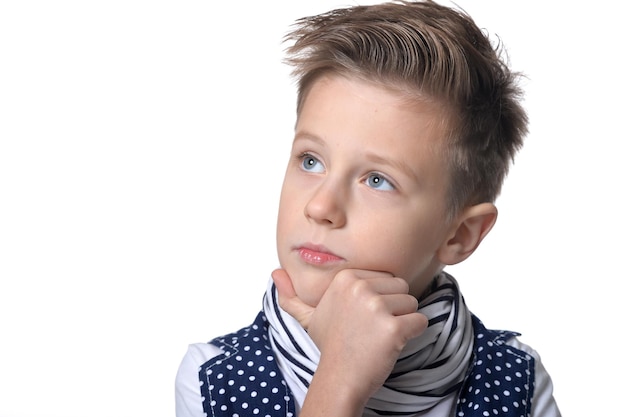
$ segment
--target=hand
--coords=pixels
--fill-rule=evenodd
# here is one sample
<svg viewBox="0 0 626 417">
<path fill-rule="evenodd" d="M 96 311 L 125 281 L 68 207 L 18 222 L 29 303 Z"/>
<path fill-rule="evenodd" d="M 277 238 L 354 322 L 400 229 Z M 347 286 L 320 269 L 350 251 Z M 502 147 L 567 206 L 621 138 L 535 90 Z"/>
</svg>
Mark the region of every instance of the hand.
<svg viewBox="0 0 626 417">
<path fill-rule="evenodd" d="M 417 300 L 408 293 L 408 284 L 402 279 L 383 272 L 351 269 L 342 270 L 337 274 L 316 307 L 307 305 L 297 295 L 286 271 L 280 269 L 273 272 L 272 276 L 277 287 L 281 307 L 296 319 L 306 329 L 321 353 L 320 363 L 313 380 L 324 378 L 324 388 L 330 396 L 342 392 L 362 407 L 370 396 L 380 388 L 390 373 L 401 351 L 409 340 L 422 334 L 427 326 L 427 318 L 422 314 L 416 312 L 418 305 Z"/>
</svg>

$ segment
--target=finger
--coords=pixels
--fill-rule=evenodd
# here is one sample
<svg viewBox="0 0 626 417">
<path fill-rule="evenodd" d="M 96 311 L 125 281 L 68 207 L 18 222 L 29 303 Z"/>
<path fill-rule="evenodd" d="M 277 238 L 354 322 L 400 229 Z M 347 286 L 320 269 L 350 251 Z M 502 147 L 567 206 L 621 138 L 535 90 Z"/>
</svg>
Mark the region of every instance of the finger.
<svg viewBox="0 0 626 417">
<path fill-rule="evenodd" d="M 293 285 L 290 277 L 284 269 L 277 269 L 272 272 L 272 277 L 277 289 L 279 303 L 282 309 L 296 319 L 301 324 L 303 328 L 307 329 L 309 325 L 311 315 L 314 311 L 314 308 L 305 303 L 298 297 Z"/>
<path fill-rule="evenodd" d="M 407 282 L 401 278 L 395 277 L 387 272 L 353 269 L 344 269 L 337 274 L 331 285 L 335 288 L 344 288 L 344 291 L 349 291 L 355 294 L 371 295 L 375 293 L 379 295 L 404 294 L 409 294 L 409 286 Z"/>
<path fill-rule="evenodd" d="M 271 274 L 278 291 L 279 299 L 290 299 L 298 296 L 296 293 L 291 280 L 287 272 L 283 269 L 276 269 Z"/>
<path fill-rule="evenodd" d="M 400 322 L 400 326 L 399 326 L 402 330 L 407 341 L 410 339 L 420 336 L 427 329 L 428 325 L 428 318 L 423 314 L 414 312 L 416 313 L 407 314 L 395 317 Z"/>
<path fill-rule="evenodd" d="M 387 295 L 382 295 L 384 301 L 388 307 L 388 310 L 390 314 L 397 316 L 409 314 L 417 312 L 418 306 L 418 302 L 416 298 L 410 295 L 406 294 L 391 294 Z"/>
<path fill-rule="evenodd" d="M 409 291 L 409 285 L 404 279 L 394 276 L 389 272 L 366 270 L 359 270 L 355 269 L 351 270 L 346 269 L 340 272 L 342 274 L 350 274 L 359 279 L 366 281 L 369 288 L 379 294 L 407 294 Z"/>
<path fill-rule="evenodd" d="M 383 276 L 385 277 L 374 278 L 370 279 L 369 282 L 372 289 L 378 293 L 383 295 L 400 294 L 409 294 L 409 286 L 407 282 L 403 279 L 398 277 L 393 277 Z"/>
</svg>

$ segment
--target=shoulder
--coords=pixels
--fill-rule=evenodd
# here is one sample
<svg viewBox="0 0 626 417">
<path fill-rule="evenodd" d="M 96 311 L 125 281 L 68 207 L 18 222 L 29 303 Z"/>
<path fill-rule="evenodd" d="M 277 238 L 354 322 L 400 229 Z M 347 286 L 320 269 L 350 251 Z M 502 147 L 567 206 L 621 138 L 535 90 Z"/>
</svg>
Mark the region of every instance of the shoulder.
<svg viewBox="0 0 626 417">
<path fill-rule="evenodd" d="M 517 336 L 507 340 L 507 345 L 524 352 L 534 358 L 534 369 L 535 373 L 534 384 L 534 393 L 532 403 L 532 410 L 531 417 L 559 417 L 560 413 L 553 395 L 553 386 L 551 378 L 544 365 L 538 352 L 528 345 L 520 341 Z"/>
<path fill-rule="evenodd" d="M 475 351 L 478 365 L 484 365 L 478 367 L 493 377 L 496 373 L 500 373 L 504 380 L 513 383 L 513 390 L 524 384 L 530 395 L 529 405 L 532 403 L 530 417 L 559 417 L 560 413 L 553 396 L 553 387 L 551 379 L 543 364 L 537 351 L 520 340 L 521 335 L 517 332 L 487 329 L 478 318 L 474 317 L 474 328 L 476 344 Z M 510 369 L 504 374 L 500 372 L 506 368 Z M 519 385 L 515 380 L 520 378 Z"/>
<path fill-rule="evenodd" d="M 229 334 L 217 337 L 207 343 L 195 343 L 188 346 L 179 366 L 175 380 L 175 404 L 177 417 L 192 417 L 196 416 L 205 417 L 205 413 L 203 409 L 203 382 L 199 374 L 211 366 L 222 363 L 222 359 L 230 356 L 240 348 L 244 350 L 248 348 L 248 345 L 240 347 L 241 342 L 264 337 L 266 323 L 263 315 L 260 312 L 254 322 L 249 326 Z"/>
<path fill-rule="evenodd" d="M 189 345 L 185 354 L 182 359 L 177 372 L 175 382 L 175 396 L 176 416 L 181 417 L 204 416 L 205 414 L 202 408 L 202 397 L 200 388 L 199 371 L 204 364 L 223 354 L 222 349 L 210 343 L 198 343 Z"/>
</svg>

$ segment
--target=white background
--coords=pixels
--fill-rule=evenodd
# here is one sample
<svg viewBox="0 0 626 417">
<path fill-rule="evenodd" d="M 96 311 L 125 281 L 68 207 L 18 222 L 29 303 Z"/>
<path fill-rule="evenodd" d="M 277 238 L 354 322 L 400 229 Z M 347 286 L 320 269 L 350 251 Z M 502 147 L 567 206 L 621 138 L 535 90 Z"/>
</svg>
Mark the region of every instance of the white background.
<svg viewBox="0 0 626 417">
<path fill-rule="evenodd" d="M 270 272 L 275 266 L 274 229 L 279 190 L 294 121 L 294 87 L 282 62 L 281 38 L 295 18 L 352 3 L 348 0 L 260 2 L 158 1 L 1 1 L 0 6 L 0 417 L 174 416 L 174 375 L 189 343 L 201 342 L 249 323 L 256 313 Z M 556 386 L 555 395 L 565 416 L 615 415 L 621 408 L 624 372 L 623 321 L 624 185 L 624 26 L 615 3 L 458 0 L 480 25 L 504 41 L 515 69 L 524 71 L 531 132 L 499 199 L 500 220 L 473 258 L 449 271 L 458 277 L 469 305 L 490 327 L 516 329 L 540 352 Z"/>
</svg>

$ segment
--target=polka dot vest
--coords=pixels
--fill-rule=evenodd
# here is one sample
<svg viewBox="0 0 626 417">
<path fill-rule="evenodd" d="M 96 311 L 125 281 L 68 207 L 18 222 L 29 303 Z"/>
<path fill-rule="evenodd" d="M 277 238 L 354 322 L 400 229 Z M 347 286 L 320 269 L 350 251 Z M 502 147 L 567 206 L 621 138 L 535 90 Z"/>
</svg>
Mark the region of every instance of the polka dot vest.
<svg viewBox="0 0 626 417">
<path fill-rule="evenodd" d="M 295 417 L 295 404 L 290 391 L 276 363 L 267 335 L 267 320 L 260 312 L 253 324 L 234 333 L 214 339 L 211 343 L 221 348 L 224 352 L 201 366 L 199 372 L 200 388 L 203 399 L 203 409 L 208 416 L 233 417 L 254 416 Z M 473 315 L 474 335 L 475 339 L 472 363 L 470 367 L 457 404 L 456 415 L 460 417 L 487 417 L 491 416 L 526 417 L 530 415 L 534 383 L 534 359 L 526 353 L 506 345 L 506 340 L 519 334 L 513 332 L 489 330 Z"/>
</svg>

